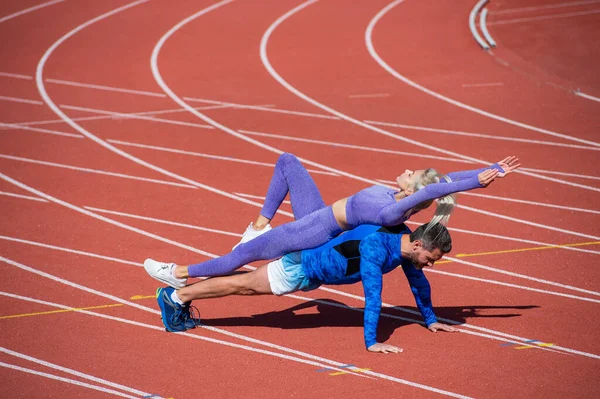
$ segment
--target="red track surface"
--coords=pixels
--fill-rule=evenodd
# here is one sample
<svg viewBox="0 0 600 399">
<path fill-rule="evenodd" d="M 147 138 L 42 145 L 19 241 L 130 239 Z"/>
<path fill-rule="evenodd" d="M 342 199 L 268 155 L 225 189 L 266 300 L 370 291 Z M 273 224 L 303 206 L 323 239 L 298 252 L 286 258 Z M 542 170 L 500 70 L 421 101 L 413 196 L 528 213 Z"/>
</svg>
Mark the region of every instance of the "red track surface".
<svg viewBox="0 0 600 399">
<path fill-rule="evenodd" d="M 456 334 L 431 333 L 417 323 L 392 317 L 416 319 L 413 299 L 400 272 L 386 276 L 383 301 L 406 309 L 383 309 L 379 337 L 405 349 L 402 354 L 386 356 L 365 352 L 362 339 L 362 313 L 313 301 L 321 298 L 360 309 L 362 292 L 360 285 L 313 291 L 300 297 L 227 298 L 197 303 L 205 323 L 217 329 L 195 329 L 186 334 L 165 334 L 152 297 L 157 285 L 139 267 L 145 256 L 186 264 L 207 259 L 199 250 L 222 255 L 239 239 L 235 236 L 190 228 L 199 227 L 240 234 L 259 208 L 138 164 L 90 140 L 8 127 L 1 132 L 0 182 L 2 279 L 1 312 L 1 324 L 1 397 L 111 397 L 117 394 L 182 398 L 216 397 L 428 397 L 454 394 L 475 397 L 595 397 L 599 390 L 600 345 L 597 340 L 600 295 L 598 203 L 599 102 L 573 95 L 573 88 L 595 97 L 600 94 L 597 70 L 600 13 L 495 25 L 500 20 L 599 10 L 595 3 L 501 14 L 502 10 L 544 5 L 545 1 L 496 1 L 490 4 L 489 29 L 499 45 L 490 55 L 477 47 L 466 20 L 476 1 L 448 2 L 407 0 L 390 9 L 373 28 L 375 52 L 398 74 L 438 94 L 437 98 L 401 81 L 382 68 L 367 50 L 364 30 L 389 1 L 354 2 L 325 0 L 311 4 L 282 20 L 267 42 L 267 56 L 275 72 L 296 89 L 347 119 L 342 120 L 279 84 L 261 61 L 259 47 L 265 32 L 276 20 L 301 3 L 287 0 L 235 1 L 215 9 L 180 27 L 157 49 L 160 38 L 181 21 L 215 2 L 151 0 L 102 19 L 80 30 L 49 52 L 52 45 L 80 25 L 128 3 L 123 0 L 96 2 L 59 2 L 0 22 L 0 36 L 9 39 L 0 47 L 1 123 L 55 121 L 26 126 L 80 135 L 66 120 L 99 138 L 231 158 L 242 162 L 113 144 L 131 155 L 186 179 L 232 194 L 264 195 L 272 167 L 243 161 L 274 163 L 278 153 L 234 137 L 225 130 L 266 133 L 272 136 L 244 134 L 274 148 L 362 178 L 391 180 L 405 168 L 433 167 L 446 171 L 472 168 L 465 157 L 493 162 L 513 153 L 538 175 L 515 174 L 478 193 L 494 198 L 460 195 L 460 204 L 493 214 L 458 208 L 452 220 L 454 253 L 473 255 L 435 268 L 455 276 L 429 272 L 437 315 L 464 324 Z M 267 107 L 213 108 L 199 111 L 224 127 L 214 128 L 166 96 L 157 81 L 158 72 L 175 96 Z M 369 184 L 354 178 L 317 173 L 319 166 L 309 166 L 328 204 Z M 415 126 L 571 145 L 561 146 L 424 131 Z M 494 119 L 439 99 L 439 95 L 532 127 L 526 128 Z M 337 364 L 366 368 L 365 377 L 316 371 Z M 153 218 L 148 220 L 94 211 L 124 226 L 78 212 L 83 206 Z M 3 1 L 0 18 L 43 2 Z M 98 307 L 89 311 L 122 319 L 108 319 L 72 311 L 44 314 L 58 309 L 49 302 L 72 308 Z M 150 112 L 149 119 L 119 118 L 109 113 Z M 192 247 L 197 251 L 126 229 L 125 225 Z M 44 202 L 8 195 L 53 196 Z M 360 125 L 362 120 L 414 126 Z M 158 71 L 151 71 L 150 58 L 158 49 Z M 541 248 L 548 244 L 583 244 L 571 248 Z M 42 362 L 69 368 L 85 375 L 73 375 Z M 216 104 L 185 100 L 192 108 Z M 318 143 L 313 140 L 364 147 L 350 148 Z M 7 350 L 38 359 L 33 361 L 7 354 Z M 430 215 L 425 211 L 412 222 L 425 222 Z M 418 143 L 434 146 L 454 154 L 436 152 Z M 126 178 L 121 175 L 156 179 L 162 182 Z M 512 241 L 473 232 L 517 238 Z M 516 349 L 535 339 L 534 348 Z M 52 108 L 54 103 L 65 115 L 62 119 Z M 291 220 L 282 214 L 275 224 Z M 27 163 L 23 158 L 54 164 Z M 377 152 L 376 148 L 409 153 Z M 160 219 L 187 225 L 166 225 Z"/>
</svg>

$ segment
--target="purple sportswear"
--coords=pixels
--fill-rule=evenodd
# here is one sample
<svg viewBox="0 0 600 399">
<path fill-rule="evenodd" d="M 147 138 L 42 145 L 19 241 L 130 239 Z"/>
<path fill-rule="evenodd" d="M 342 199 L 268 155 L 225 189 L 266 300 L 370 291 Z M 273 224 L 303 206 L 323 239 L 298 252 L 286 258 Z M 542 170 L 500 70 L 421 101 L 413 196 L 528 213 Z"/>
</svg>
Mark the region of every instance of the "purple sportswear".
<svg viewBox="0 0 600 399">
<path fill-rule="evenodd" d="M 334 216 L 331 206 L 326 206 L 312 178 L 294 155 L 285 152 L 278 159 L 261 213 L 266 218 L 271 219 L 289 192 L 293 212 L 296 220 L 279 226 L 246 243 L 238 245 L 233 251 L 221 257 L 187 267 L 190 277 L 213 276 L 227 274 L 248 263 L 259 260 L 276 259 L 290 252 L 313 248 L 323 244 L 340 234 L 343 230 L 339 226 Z M 408 211 L 420 203 L 453 193 L 481 187 L 477 175 L 486 169 L 495 168 L 502 171 L 499 165 L 495 164 L 487 168 L 450 173 L 451 182 L 431 184 L 409 196 L 397 201 L 393 195 L 398 191 L 382 186 L 373 186 L 360 191 L 349 198 L 346 207 L 346 216 L 350 229 L 363 224 L 386 226 L 399 225 L 408 219 Z"/>
</svg>

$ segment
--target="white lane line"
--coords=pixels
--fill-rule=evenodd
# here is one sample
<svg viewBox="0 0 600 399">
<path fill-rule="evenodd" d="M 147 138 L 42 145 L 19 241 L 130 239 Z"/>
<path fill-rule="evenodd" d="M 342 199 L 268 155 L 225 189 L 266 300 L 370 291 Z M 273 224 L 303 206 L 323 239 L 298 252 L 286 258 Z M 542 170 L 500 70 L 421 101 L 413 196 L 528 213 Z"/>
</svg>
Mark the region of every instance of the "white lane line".
<svg viewBox="0 0 600 399">
<path fill-rule="evenodd" d="M 496 47 L 497 43 L 495 41 L 492 37 L 487 28 L 487 23 L 488 9 L 484 8 L 481 13 L 480 18 L 480 28 L 485 39 L 490 45 L 492 47 Z"/>
<path fill-rule="evenodd" d="M 473 164 L 475 162 L 455 158 L 443 157 L 429 155 L 411 152 L 398 151 L 386 149 L 355 145 L 345 144 L 337 142 L 332 142 L 320 140 L 309 139 L 278 134 L 272 134 L 260 132 L 244 130 L 237 130 L 241 133 L 254 136 L 275 138 L 277 139 L 286 140 L 316 144 L 325 145 L 333 147 L 345 148 L 358 150 L 399 155 L 404 155 L 421 158 L 433 159 L 454 162 Z"/>
<path fill-rule="evenodd" d="M 451 227 L 447 228 L 452 232 L 457 232 L 492 238 L 497 239 L 516 242 L 544 246 L 557 246 L 557 248 L 579 252 L 583 252 L 597 254 L 599 251 L 593 251 L 575 247 L 560 247 L 555 244 L 513 237 L 475 231 Z M 418 226 L 423 223 L 413 222 L 408 221 L 404 223 Z"/>
<path fill-rule="evenodd" d="M 499 281 L 480 278 L 461 274 L 452 273 L 444 271 L 437 269 L 428 269 L 427 272 L 437 273 L 453 277 L 476 281 L 518 289 L 541 293 L 546 294 L 574 299 L 591 302 L 600 303 L 600 300 L 593 299 L 579 296 L 552 291 L 534 288 L 532 287 L 518 285 Z"/>
<path fill-rule="evenodd" d="M 263 64 L 271 76 L 283 86 L 295 95 L 312 104 L 345 120 L 373 131 L 416 145 L 440 152 L 481 163 L 486 164 L 491 163 L 438 148 L 438 147 L 422 143 L 399 136 L 360 121 L 333 109 L 309 97 L 292 86 L 277 73 L 270 63 L 267 54 L 267 44 L 272 33 L 280 24 L 295 13 L 316 2 L 316 0 L 311 0 L 301 4 L 280 17 L 270 26 L 264 34 L 261 40 L 260 53 Z M 520 173 L 542 179 L 553 181 L 594 191 L 600 191 L 600 189 L 544 176 L 527 172 L 520 172 Z M 514 221 L 519 220 L 519 223 L 545 228 L 551 230 L 556 230 L 556 228 L 551 226 L 546 226 L 539 223 L 530 222 L 526 220 L 511 218 Z M 375 22 L 384 14 L 381 11 L 371 22 L 367 31 L 368 38 Z M 359 180 L 377 184 L 376 182 L 357 176 L 345 173 L 343 175 Z M 591 237 L 585 234 L 566 230 L 562 230 L 563 233 L 586 237 Z M 462 206 L 462 208 L 482 213 L 485 212 L 469 207 Z M 494 215 L 502 219 L 508 219 L 505 215 L 494 213 Z M 491 214 L 489 211 L 484 213 Z M 391 4 L 397 4 L 397 2 Z"/>
<path fill-rule="evenodd" d="M 65 367 L 18 352 L 2 347 L 0 347 L 0 352 L 12 356 L 22 359 L 69 374 L 88 380 L 105 385 L 140 396 L 147 397 L 152 394 L 131 387 L 120 384 L 88 374 L 69 368 Z M 159 399 L 159 397 L 155 396 L 153 398 Z M 0 293 L 0 295 L 4 293 Z"/>
<path fill-rule="evenodd" d="M 579 91 L 575 91 L 574 93 L 577 97 L 578 96 L 591 100 L 598 102 L 600 102 L 600 98 L 587 94 L 583 93 Z"/>
<path fill-rule="evenodd" d="M 118 140 L 108 139 L 107 142 L 114 144 L 156 150 L 200 157 L 219 160 L 262 166 L 266 166 L 271 168 L 275 168 L 275 164 L 248 160 L 244 159 L 216 155 L 182 150 L 158 146 L 147 145 L 145 144 L 135 143 Z M 306 169 L 310 172 L 316 174 L 322 174 L 334 176 L 340 176 L 334 173 L 311 169 Z"/>
<path fill-rule="evenodd" d="M 374 94 L 360 94 L 350 95 L 347 97 L 353 99 L 362 98 L 375 98 L 388 97 L 391 95 L 388 93 L 378 93 Z"/>
<path fill-rule="evenodd" d="M 60 105 L 60 108 L 93 113 L 100 114 L 105 114 L 110 115 L 114 119 L 118 119 L 114 117 L 122 119 L 137 119 L 151 121 L 168 123 L 169 124 L 200 128 L 213 129 L 212 126 L 203 125 L 192 123 L 174 120 L 159 118 L 148 116 L 135 114 L 101 110 L 98 109 L 66 105 Z"/>
<path fill-rule="evenodd" d="M 0 100 L 13 102 L 31 104 L 38 105 L 42 105 L 45 104 L 41 101 L 34 100 L 21 98 L 5 96 L 0 96 Z"/>
<path fill-rule="evenodd" d="M 509 338 L 511 340 L 524 341 L 528 341 L 529 339 L 505 333 L 451 320 L 452 319 L 438 318 L 442 321 L 470 329 L 460 331 L 465 333 L 491 339 L 505 341 Z M 354 308 L 344 304 L 340 305 L 325 301 L 317 300 L 313 298 L 304 297 L 293 294 L 289 294 L 285 296 L 305 301 L 315 301 L 328 306 L 335 306 L 361 312 L 365 310 L 358 308 Z M 100 255 L 94 254 L 41 244 L 43 246 L 64 251 L 71 252 L 114 261 L 121 263 L 130 263 L 136 266 L 141 265 L 130 262 L 114 258 L 104 257 Z M 319 289 L 333 294 L 352 298 L 364 302 L 364 297 L 348 293 L 327 287 L 320 287 Z M 503 283 L 492 280 L 480 279 L 473 277 L 438 271 L 441 274 L 445 274 L 456 277 L 461 277 L 481 282 L 489 282 L 493 284 L 506 285 Z M 420 316 L 420 313 L 411 309 L 383 303 L 384 307 L 415 315 Z M 420 324 L 424 324 L 423 320 L 410 319 L 382 312 L 381 317 L 386 318 L 390 318 L 403 320 Z M 562 351 L 590 357 L 598 357 L 590 353 L 576 351 L 568 348 L 560 347 Z M 471 330 L 485 331 L 487 334 L 476 333 Z M 249 269 L 254 270 L 257 268 L 250 266 L 244 266 Z M 516 285 L 509 285 L 513 288 L 521 287 Z M 7 295 L 15 297 L 12 293 Z M 498 336 L 505 337 L 500 339 Z M 521 343 L 517 342 L 508 341 L 514 343 Z M 40 243 L 34 243 L 35 246 Z M 529 287 L 524 288 L 529 290 Z M 20 242 L 23 240 L 16 240 Z M 433 270 L 426 270 L 429 272 Z M 542 292 L 538 290 L 535 292 Z M 64 308 L 71 309 L 69 307 Z"/>
<path fill-rule="evenodd" d="M 553 208 L 581 212 L 596 214 L 600 214 L 600 211 L 593 210 L 587 209 L 564 206 L 539 202 L 516 199 L 508 197 L 502 197 L 483 194 L 476 193 L 472 191 L 466 192 L 460 192 L 460 195 L 470 196 L 474 196 L 484 198 L 510 202 L 520 203 L 532 205 Z M 379 179 L 377 181 L 388 184 L 394 184 L 395 182 L 387 180 Z"/>
<path fill-rule="evenodd" d="M 552 171 L 538 169 L 528 168 L 523 168 L 523 170 L 534 172 L 549 174 L 559 175 L 564 176 L 578 178 L 597 180 L 600 180 L 600 177 L 596 176 L 585 175 L 576 173 L 571 173 Z"/>
<path fill-rule="evenodd" d="M 234 194 L 244 197 L 262 200 L 264 201 L 266 199 L 264 196 L 260 196 L 242 193 L 235 192 Z M 291 201 L 285 200 L 281 202 L 285 204 L 291 205 Z"/>
<path fill-rule="evenodd" d="M 172 333 L 174 335 L 187 337 L 230 347 L 262 354 L 309 365 L 322 367 L 331 366 L 337 370 L 337 366 L 343 366 L 346 364 L 316 356 L 259 340 L 204 325 L 200 326 L 205 329 L 264 346 L 306 357 L 305 359 L 239 344 L 227 341 L 211 338 L 185 332 Z M 86 287 L 41 271 L 36 269 L 2 257 L 0 257 L 0 260 L 29 272 L 37 274 L 52 280 L 101 297 L 110 299 L 116 302 L 121 303 L 127 306 L 131 306 L 147 312 L 160 315 L 160 311 L 143 306 L 114 296 L 109 294 Z M 51 302 L 4 292 L 0 291 L 0 295 L 7 296 L 26 301 L 73 311 L 79 313 L 102 318 L 149 329 L 160 331 L 161 334 L 165 334 L 164 327 L 160 327 L 118 317 L 79 309 L 56 303 Z M 349 374 L 361 377 L 366 377 L 366 376 L 351 372 Z M 321 363 L 315 362 L 307 359 L 311 359 L 323 362 Z"/>
<path fill-rule="evenodd" d="M 137 262 L 128 261 L 120 259 L 78 250 L 71 249 L 43 243 L 11 237 L 5 236 L 0 235 L 0 239 L 15 242 L 41 247 L 43 248 L 56 250 L 96 258 L 126 264 L 141 267 L 144 265 Z M 44 200 L 42 201 L 49 202 Z"/>
<path fill-rule="evenodd" d="M 489 0 L 479 0 L 475 5 L 471 11 L 468 20 L 469 28 L 475 41 L 485 50 L 490 50 L 490 46 L 479 34 L 476 27 L 476 17 L 478 13 L 479 13 L 481 9 Z M 405 0 L 400 0 L 398 4 L 400 3 Z"/>
<path fill-rule="evenodd" d="M 102 392 L 122 397 L 135 399 L 139 399 L 139 396 L 134 396 L 110 389 L 95 385 L 86 383 L 71 379 L 57 376 L 57 375 L 41 372 L 35 370 L 14 365 L 2 362 L 0 362 L 0 367 L 2 367 L 19 371 L 59 381 L 78 386 Z"/>
<path fill-rule="evenodd" d="M 89 84 L 76 82 L 63 80 L 46 78 L 45 81 L 49 83 L 85 88 L 95 89 L 99 90 L 119 92 L 123 93 L 141 95 L 154 97 L 165 98 L 166 96 L 162 93 L 157 93 L 145 91 L 120 88 L 105 86 L 101 85 Z"/>
<path fill-rule="evenodd" d="M 68 137 L 75 138 L 83 138 L 83 136 L 76 134 L 68 133 L 59 131 L 40 128 L 36 128 L 32 127 L 9 123 L 4 123 L 0 122 L 0 127 L 3 127 L 0 130 L 24 130 L 37 132 L 55 135 Z"/>
<path fill-rule="evenodd" d="M 205 102 L 212 103 L 229 104 L 236 108 L 243 108 L 261 111 L 294 115 L 304 116 L 317 118 L 326 119 L 338 120 L 339 118 L 328 115 L 319 114 L 304 112 L 288 110 L 281 109 L 267 108 L 264 106 L 259 106 L 241 105 L 233 103 L 228 103 L 219 101 L 202 99 L 187 97 L 183 97 L 183 100 L 193 102 Z"/>
<path fill-rule="evenodd" d="M 503 25 L 527 22 L 565 18 L 581 16 L 597 14 L 600 13 L 600 9 L 595 9 L 597 10 L 592 10 L 551 15 L 531 17 L 518 18 L 505 20 L 496 20 L 488 23 L 488 25 Z"/>
<path fill-rule="evenodd" d="M 464 84 L 460 85 L 465 88 L 469 88 L 474 87 L 474 88 L 487 87 L 491 87 L 504 86 L 504 83 L 502 82 L 493 82 L 489 83 L 484 83 Z"/>
<path fill-rule="evenodd" d="M 8 196 L 23 199 L 32 200 L 42 202 L 48 202 L 47 200 L 37 197 L 29 196 L 13 193 L 8 192 L 0 191 L 0 195 Z"/>
<path fill-rule="evenodd" d="M 215 229 L 203 227 L 161 219 L 132 214 L 130 213 L 119 212 L 105 209 L 87 206 L 83 206 L 83 208 L 92 211 L 109 214 L 127 217 L 142 220 L 152 221 L 157 223 L 176 226 L 181 227 L 203 231 L 219 234 L 237 237 L 241 237 L 241 234 Z"/>
<path fill-rule="evenodd" d="M 63 164 L 32 159 L 7 155 L 5 154 L 0 154 L 0 158 L 8 159 L 16 161 L 24 162 L 42 165 L 46 166 L 50 166 L 73 170 L 84 172 L 111 176 L 147 182 L 180 187 L 197 189 L 192 185 L 173 182 L 130 175 L 111 172 L 95 169 L 79 167 Z"/>
<path fill-rule="evenodd" d="M 527 7 L 508 9 L 495 10 L 493 13 L 494 15 L 499 14 L 497 15 L 512 13 L 516 13 L 533 11 L 537 11 L 546 9 L 559 8 L 584 5 L 600 3 L 600 0 L 586 0 L 584 1 L 577 1 L 562 3 L 551 4 L 539 6 Z"/>
<path fill-rule="evenodd" d="M 599 236 L 592 235 L 566 229 L 538 223 L 527 221 L 520 219 L 497 213 L 471 207 L 464 205 L 457 204 L 456 207 L 489 216 L 493 216 L 502 219 L 522 224 L 525 224 L 565 234 L 573 235 L 575 236 L 593 239 L 594 240 L 600 240 Z"/>
<path fill-rule="evenodd" d="M 492 339 L 501 340 L 499 337 L 503 337 L 514 340 L 524 342 L 531 342 L 531 339 L 501 332 L 465 323 L 458 322 L 454 320 L 438 317 L 438 320 L 450 324 L 457 325 L 474 330 L 496 335 L 496 337 L 483 334 L 478 334 L 461 330 L 463 332 Z M 600 356 L 586 352 L 555 345 L 551 348 L 566 352 L 592 358 L 600 359 Z M 347 297 L 356 299 L 360 301 L 364 302 L 365 298 L 360 296 L 321 286 L 319 289 L 329 292 L 338 294 Z M 409 308 L 405 308 L 382 302 L 382 308 L 388 308 L 420 316 L 420 312 Z"/>
<path fill-rule="evenodd" d="M 535 131 L 544 134 L 562 138 L 594 146 L 600 146 L 600 143 L 540 128 L 497 115 L 463 103 L 440 94 L 424 87 L 407 78 L 389 66 L 379 55 L 375 50 L 372 36 L 374 28 L 381 18 L 392 9 L 405 0 L 396 0 L 384 8 L 371 20 L 365 33 L 365 39 L 368 50 L 371 55 L 381 67 L 393 76 L 410 86 L 419 90 L 436 98 L 456 106 L 490 118 L 529 130 Z"/>
<path fill-rule="evenodd" d="M 374 125 L 395 127 L 409 129 L 454 135 L 459 135 L 471 137 L 475 137 L 489 139 L 511 141 L 546 145 L 589 150 L 596 151 L 600 151 L 600 147 L 596 147 L 579 145 L 554 142 L 519 138 L 515 137 L 498 136 L 460 131 L 436 128 L 432 128 L 395 123 L 366 120 L 364 122 Z"/>
<path fill-rule="evenodd" d="M 45 7 L 65 1 L 66 0 L 52 0 L 38 5 L 27 8 L 9 15 L 0 18 L 0 23 L 2 23 L 6 21 L 25 14 L 28 13 L 32 12 Z"/>
<path fill-rule="evenodd" d="M 4 77 L 8 77 L 13 78 L 25 80 L 33 80 L 33 77 L 31 76 L 19 74 L 9 73 L 4 72 L 0 72 L 0 76 Z"/>
<path fill-rule="evenodd" d="M 521 274 L 490 267 L 476 263 L 463 260 L 463 259 L 451 257 L 446 255 L 445 259 L 469 266 L 498 273 L 505 274 L 510 276 L 528 280 L 533 281 L 540 283 L 554 286 L 584 293 L 597 296 L 600 296 L 600 292 L 593 291 L 551 281 L 537 278 Z M 590 299 L 584 299 L 580 297 L 576 297 L 579 299 L 591 301 L 600 303 L 600 300 Z"/>
</svg>

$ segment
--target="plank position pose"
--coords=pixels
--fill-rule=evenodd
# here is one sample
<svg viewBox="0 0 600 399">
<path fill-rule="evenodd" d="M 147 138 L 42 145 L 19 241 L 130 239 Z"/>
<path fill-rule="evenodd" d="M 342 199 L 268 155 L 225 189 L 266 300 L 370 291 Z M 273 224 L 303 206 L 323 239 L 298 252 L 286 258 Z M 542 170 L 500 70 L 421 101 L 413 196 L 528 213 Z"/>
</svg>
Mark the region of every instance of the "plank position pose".
<svg viewBox="0 0 600 399">
<path fill-rule="evenodd" d="M 412 232 L 404 225 L 389 228 L 372 225 L 362 225 L 343 234 L 316 248 L 290 253 L 249 273 L 215 277 L 194 283 L 178 290 L 173 288 L 178 281 L 171 279 L 170 287 L 157 289 L 157 300 L 161 311 L 163 323 L 167 331 L 176 332 L 196 327 L 189 313 L 191 300 L 221 297 L 231 295 L 254 295 L 273 294 L 278 296 L 298 291 L 311 291 L 323 284 L 339 285 L 355 283 L 362 280 L 365 298 L 364 323 L 364 337 L 366 348 L 372 352 L 401 352 L 400 348 L 376 341 L 376 331 L 381 310 L 382 275 L 401 266 L 407 278 L 419 309 L 428 328 L 434 332 L 438 330 L 455 331 L 453 327 L 437 322 L 432 306 L 429 283 L 421 268 L 430 267 L 445 254 L 450 252 L 452 246 L 450 234 L 442 223 L 429 227 L 426 223 Z"/>
<path fill-rule="evenodd" d="M 331 206 L 326 206 L 312 178 L 294 155 L 284 152 L 277 161 L 264 205 L 256 222 L 248 227 L 239 245 L 226 255 L 197 264 L 184 266 L 147 259 L 144 263 L 145 270 L 153 277 L 163 282 L 170 281 L 173 276 L 178 279 L 177 289 L 183 287 L 188 277 L 216 276 L 229 273 L 252 261 L 276 259 L 288 253 L 322 245 L 346 230 L 365 224 L 384 226 L 396 226 L 407 220 L 412 215 L 430 206 L 434 199 L 438 199 L 436 212 L 431 222 L 432 226 L 438 223 L 446 224 L 455 203 L 453 193 L 487 186 L 498 177 L 503 177 L 521 166 L 517 157 L 508 157 L 487 168 L 451 173 L 444 177 L 432 169 L 412 171 L 408 170 L 396 178 L 399 190 L 376 185 L 365 189 L 349 197 L 338 200 Z M 289 192 L 295 220 L 272 229 L 268 224 Z"/>
</svg>

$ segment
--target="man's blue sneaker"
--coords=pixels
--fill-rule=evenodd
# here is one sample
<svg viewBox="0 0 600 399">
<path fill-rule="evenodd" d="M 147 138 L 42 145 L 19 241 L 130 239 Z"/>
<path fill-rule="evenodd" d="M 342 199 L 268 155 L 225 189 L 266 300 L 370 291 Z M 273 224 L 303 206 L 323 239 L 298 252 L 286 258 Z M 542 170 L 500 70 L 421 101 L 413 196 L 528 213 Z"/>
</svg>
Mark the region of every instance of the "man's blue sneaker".
<svg viewBox="0 0 600 399">
<path fill-rule="evenodd" d="M 197 308 L 190 306 L 190 302 L 183 304 L 184 324 L 187 329 L 193 329 L 201 324 L 199 312 Z"/>
<path fill-rule="evenodd" d="M 175 289 L 171 287 L 166 287 L 164 288 L 158 288 L 156 292 L 156 296 L 158 304 L 161 310 L 161 317 L 166 330 L 170 332 L 181 332 L 186 330 L 186 321 L 188 318 L 185 314 L 189 315 L 189 304 L 187 311 L 183 305 L 180 305 L 171 299 L 171 294 Z"/>
</svg>

